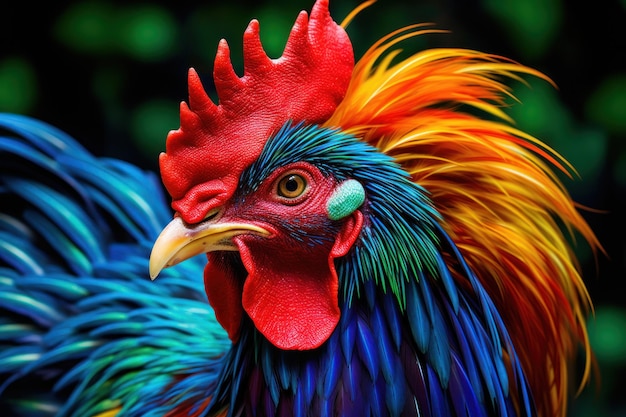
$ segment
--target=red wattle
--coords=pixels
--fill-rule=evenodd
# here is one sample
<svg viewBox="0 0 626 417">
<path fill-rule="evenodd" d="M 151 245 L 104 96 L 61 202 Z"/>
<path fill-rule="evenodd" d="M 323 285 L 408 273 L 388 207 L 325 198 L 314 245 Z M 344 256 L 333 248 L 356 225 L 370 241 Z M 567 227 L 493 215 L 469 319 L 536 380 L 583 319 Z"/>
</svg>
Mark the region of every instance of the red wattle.
<svg viewBox="0 0 626 417">
<path fill-rule="evenodd" d="M 359 235 L 362 227 L 363 215 L 357 211 L 345 221 L 333 244 L 310 246 L 302 244 L 297 248 L 290 248 L 281 252 L 268 250 L 262 244 L 257 246 L 256 242 L 238 244 L 242 261 L 249 274 L 243 286 L 242 303 L 244 309 L 252 319 L 257 329 L 274 345 L 285 350 L 309 350 L 319 347 L 330 337 L 340 318 L 338 277 L 335 268 L 335 259 L 347 254 Z"/>
<path fill-rule="evenodd" d="M 214 310 L 217 320 L 227 332 L 231 341 L 236 342 L 239 337 L 240 326 L 243 315 L 243 310 L 241 302 L 242 284 L 237 280 L 232 271 L 229 271 L 218 258 L 219 253 L 208 253 L 208 262 L 205 268 L 204 277 L 205 290 L 210 304 Z"/>
<path fill-rule="evenodd" d="M 242 260 L 249 274 L 243 289 L 242 301 L 243 307 L 253 321 L 257 329 L 274 345 L 284 350 L 306 350 L 318 347 L 327 340 L 339 321 L 340 313 L 338 302 L 338 282 L 334 266 L 328 267 L 328 253 L 307 254 L 307 259 L 290 259 L 271 253 L 255 251 L 251 252 L 246 246 L 240 248 Z"/>
</svg>

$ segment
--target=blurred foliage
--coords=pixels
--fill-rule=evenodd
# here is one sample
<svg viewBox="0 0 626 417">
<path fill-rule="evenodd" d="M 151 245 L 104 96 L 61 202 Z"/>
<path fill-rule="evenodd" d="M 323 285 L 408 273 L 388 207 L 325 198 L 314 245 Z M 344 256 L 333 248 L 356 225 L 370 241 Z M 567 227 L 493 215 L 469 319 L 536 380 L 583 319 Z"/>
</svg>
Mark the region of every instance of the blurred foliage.
<svg viewBox="0 0 626 417">
<path fill-rule="evenodd" d="M 555 39 L 560 29 L 563 9 L 560 0 L 484 0 L 483 4 L 487 12 L 492 15 L 518 53 L 526 59 L 536 58 L 541 56 L 549 50 Z"/>
<path fill-rule="evenodd" d="M 68 7 L 58 18 L 54 23 L 53 30 L 55 37 L 63 44 L 79 53 L 99 55 L 120 53 L 125 54 L 135 60 L 160 61 L 172 55 L 176 45 L 177 23 L 166 8 L 150 5 L 131 5 L 117 6 L 107 2 L 95 1 L 78 2 Z"/>
<path fill-rule="evenodd" d="M 606 131 L 620 135 L 626 135 L 626 117 L 624 117 L 626 112 L 626 73 L 620 73 L 616 75 L 610 75 L 600 81 L 599 85 L 586 103 L 586 112 L 589 119 L 606 128 Z"/>
<path fill-rule="evenodd" d="M 602 242 L 608 254 L 591 254 L 587 248 L 576 247 L 596 309 L 588 327 L 601 375 L 575 402 L 570 414 L 576 417 L 626 417 L 626 403 L 622 386 L 626 373 L 626 314 L 623 285 L 626 271 L 626 70 L 623 55 L 626 48 L 626 0 L 606 0 L 594 4 L 549 0 L 381 0 L 357 16 L 348 28 L 357 58 L 377 39 L 395 29 L 416 22 L 431 22 L 451 33 L 416 38 L 403 44 L 407 54 L 425 48 L 445 46 L 464 47 L 502 55 L 539 69 L 553 79 L 558 88 L 538 79 L 513 87 L 519 102 L 508 110 L 519 126 L 547 142 L 572 163 L 579 175 L 571 179 L 563 175 L 563 180 Z M 178 127 L 178 103 L 186 98 L 186 70 L 192 66 L 198 70 L 210 91 L 212 62 L 219 38 L 228 39 L 235 69 L 241 71 L 241 37 L 247 23 L 254 17 L 261 22 L 261 37 L 269 57 L 279 57 L 298 10 L 309 9 L 313 0 L 233 0 L 226 2 L 188 2 L 97 0 L 37 3 L 17 2 L 3 10 L 0 28 L 0 111 L 30 114 L 66 130 L 96 154 L 130 160 L 147 169 L 157 170 L 157 154 L 163 150 L 167 132 Z M 361 2 L 356 0 L 331 0 L 331 13 L 339 21 Z"/>
<path fill-rule="evenodd" d="M 33 108 L 37 97 L 36 75 L 33 66 L 26 60 L 21 58 L 9 57 L 0 57 L 0 109 L 6 109 L 18 113 L 27 113 Z"/>
</svg>

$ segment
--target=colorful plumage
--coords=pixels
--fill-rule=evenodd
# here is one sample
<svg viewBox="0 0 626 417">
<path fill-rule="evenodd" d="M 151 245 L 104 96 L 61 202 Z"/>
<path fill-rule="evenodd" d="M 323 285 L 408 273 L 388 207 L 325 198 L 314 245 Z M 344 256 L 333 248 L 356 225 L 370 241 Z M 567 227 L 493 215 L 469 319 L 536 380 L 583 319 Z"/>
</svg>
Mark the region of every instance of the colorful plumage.
<svg viewBox="0 0 626 417">
<path fill-rule="evenodd" d="M 173 201 L 174 220 L 157 177 L 122 161 L 94 157 L 64 133 L 44 123 L 17 115 L 0 114 L 0 192 L 4 201 L 0 223 L 0 405 L 12 415 L 99 416 L 565 416 L 574 389 L 588 382 L 592 359 L 584 322 L 591 306 L 570 242 L 577 236 L 597 250 L 601 247 L 552 169 L 571 175 L 574 168 L 540 141 L 515 128 L 502 109 L 513 96 L 506 82 L 530 75 L 549 80 L 539 72 L 503 58 L 469 50 L 447 48 L 426 50 L 401 60 L 396 55 L 399 42 L 435 31 L 422 24 L 403 28 L 376 42 L 354 66 L 350 43 L 344 29 L 359 8 L 339 26 L 330 19 L 327 0 L 317 0 L 309 16 L 300 13 L 282 57 L 272 61 L 261 51 L 258 22 L 253 21 L 244 34 L 244 75 L 240 79 L 231 68 L 225 41 L 217 50 L 214 79 L 220 102 L 216 105 L 208 98 L 195 71 L 189 73 L 190 103 L 181 105 L 181 128 L 170 133 L 161 162 L 161 177 Z M 585 358 L 583 372 L 578 376 L 572 365 L 580 354 Z"/>
</svg>

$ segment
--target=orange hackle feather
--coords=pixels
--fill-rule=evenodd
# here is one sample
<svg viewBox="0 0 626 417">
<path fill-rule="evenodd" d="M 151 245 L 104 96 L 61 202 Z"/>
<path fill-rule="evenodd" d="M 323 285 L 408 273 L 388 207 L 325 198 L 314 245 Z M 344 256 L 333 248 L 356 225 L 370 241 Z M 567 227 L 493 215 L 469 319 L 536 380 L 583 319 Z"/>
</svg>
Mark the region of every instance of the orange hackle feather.
<svg viewBox="0 0 626 417">
<path fill-rule="evenodd" d="M 514 96 L 506 82 L 530 75 L 552 82 L 542 73 L 504 58 L 471 50 L 443 48 L 425 50 L 402 60 L 398 60 L 397 42 L 426 33 L 441 32 L 422 25 L 413 25 L 394 32 L 374 44 L 357 63 L 345 98 L 325 125 L 339 127 L 365 140 L 396 159 L 429 194 L 442 217 L 444 226 L 498 307 L 520 358 L 537 406 L 538 416 L 564 416 L 572 389 L 572 364 L 581 347 L 586 359 L 583 373 L 578 378 L 581 387 L 588 382 L 593 360 L 585 325 L 592 306 L 570 243 L 578 233 L 595 251 L 602 248 L 553 170 L 559 170 L 570 176 L 576 171 L 561 156 L 537 139 L 515 128 L 503 109 Z M 458 285 L 469 285 L 457 275 Z M 344 21 L 345 26 L 353 14 Z"/>
</svg>

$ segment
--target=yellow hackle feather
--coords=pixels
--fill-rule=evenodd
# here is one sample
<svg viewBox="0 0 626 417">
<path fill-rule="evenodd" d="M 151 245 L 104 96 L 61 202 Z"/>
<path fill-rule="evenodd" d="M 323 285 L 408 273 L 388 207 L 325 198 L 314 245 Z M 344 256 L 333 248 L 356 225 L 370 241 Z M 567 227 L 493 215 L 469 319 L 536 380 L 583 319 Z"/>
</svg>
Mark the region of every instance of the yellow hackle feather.
<svg viewBox="0 0 626 417">
<path fill-rule="evenodd" d="M 588 382 L 593 360 L 585 325 L 592 306 L 571 246 L 577 235 L 587 241 L 595 253 L 602 248 L 553 169 L 571 176 L 576 173 L 569 163 L 539 140 L 515 128 L 503 109 L 515 98 L 506 81 L 523 81 L 523 76 L 535 76 L 551 83 L 548 77 L 537 71 L 504 58 L 471 50 L 445 48 L 429 49 L 400 60 L 394 47 L 401 41 L 427 33 L 440 32 L 425 25 L 413 25 L 394 32 L 374 44 L 357 63 L 346 96 L 326 125 L 338 127 L 363 139 L 397 160 L 428 193 L 442 217 L 444 226 L 496 304 L 508 329 L 527 376 L 540 416 L 564 416 L 572 389 L 572 363 L 581 350 L 586 358 L 583 374 L 578 377 L 580 388 Z M 458 285 L 469 285 L 457 275 Z"/>
</svg>

